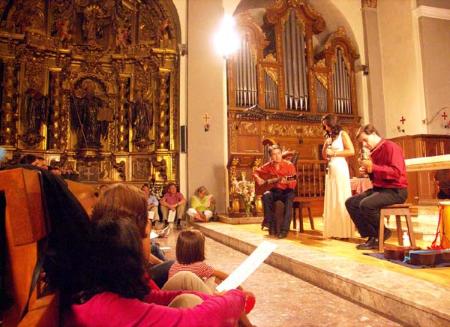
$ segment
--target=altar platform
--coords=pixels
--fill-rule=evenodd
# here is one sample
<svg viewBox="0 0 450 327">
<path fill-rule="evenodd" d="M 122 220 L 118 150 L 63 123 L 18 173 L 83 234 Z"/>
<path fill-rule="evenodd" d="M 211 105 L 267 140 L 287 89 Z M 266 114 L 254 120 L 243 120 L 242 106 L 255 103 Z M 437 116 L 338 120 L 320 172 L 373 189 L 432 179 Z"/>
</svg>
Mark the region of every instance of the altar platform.
<svg viewBox="0 0 450 327">
<path fill-rule="evenodd" d="M 268 238 L 267 231 L 261 231 L 259 223 L 241 224 L 228 224 L 221 222 L 212 222 L 204 224 L 194 223 L 195 227 L 201 230 L 205 235 L 230 247 L 247 254 L 251 253 L 261 241 L 268 240 L 275 243 L 279 246 L 266 261 L 266 263 L 319 287 L 371 309 L 403 324 L 418 326 L 450 326 L 450 268 L 435 268 L 413 269 L 363 254 L 371 251 L 357 251 L 355 245 L 362 240 L 356 238 L 346 241 L 321 238 L 321 218 L 315 217 L 316 231 L 308 231 L 309 225 L 305 219 L 305 233 L 291 231 L 287 239 Z M 431 243 L 430 239 L 435 231 L 437 210 L 431 208 L 419 208 L 419 214 L 414 220 L 419 246 L 424 248 Z M 387 242 L 396 244 L 396 239 L 392 238 Z M 227 221 L 226 217 L 222 217 L 221 221 Z"/>
</svg>

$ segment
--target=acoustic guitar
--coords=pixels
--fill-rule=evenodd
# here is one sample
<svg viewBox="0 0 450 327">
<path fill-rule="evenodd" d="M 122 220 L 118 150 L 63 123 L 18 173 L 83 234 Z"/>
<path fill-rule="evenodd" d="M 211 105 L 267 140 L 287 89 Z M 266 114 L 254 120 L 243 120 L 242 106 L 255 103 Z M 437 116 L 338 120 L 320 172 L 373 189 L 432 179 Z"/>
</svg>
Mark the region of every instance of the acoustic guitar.
<svg viewBox="0 0 450 327">
<path fill-rule="evenodd" d="M 263 179 L 265 182 L 261 185 L 257 185 L 259 184 L 255 182 L 255 194 L 259 195 L 264 193 L 268 191 L 274 187 L 274 185 L 281 181 L 284 177 L 287 181 L 296 180 L 299 174 L 299 173 L 293 175 L 281 177 L 273 174 L 258 173 L 259 177 Z"/>
</svg>

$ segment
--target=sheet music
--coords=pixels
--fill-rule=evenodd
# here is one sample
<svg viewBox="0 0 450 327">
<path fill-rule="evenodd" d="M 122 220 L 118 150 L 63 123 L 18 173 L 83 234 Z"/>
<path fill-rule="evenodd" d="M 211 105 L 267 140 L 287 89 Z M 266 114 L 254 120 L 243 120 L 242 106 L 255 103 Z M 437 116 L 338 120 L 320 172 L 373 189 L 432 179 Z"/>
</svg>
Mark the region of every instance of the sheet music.
<svg viewBox="0 0 450 327">
<path fill-rule="evenodd" d="M 241 264 L 238 268 L 233 271 L 223 282 L 216 287 L 217 292 L 221 292 L 237 288 L 240 285 L 258 268 L 270 254 L 274 251 L 277 246 L 276 244 L 267 241 L 263 241 Z"/>
</svg>

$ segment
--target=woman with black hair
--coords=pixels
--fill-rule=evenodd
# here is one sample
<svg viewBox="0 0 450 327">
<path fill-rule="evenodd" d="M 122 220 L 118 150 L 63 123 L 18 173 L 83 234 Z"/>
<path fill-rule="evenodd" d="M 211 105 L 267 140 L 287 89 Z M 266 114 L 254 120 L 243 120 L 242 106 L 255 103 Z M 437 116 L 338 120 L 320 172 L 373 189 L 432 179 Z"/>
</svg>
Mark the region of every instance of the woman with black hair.
<svg viewBox="0 0 450 327">
<path fill-rule="evenodd" d="M 237 323 L 239 318 L 244 311 L 247 294 L 238 290 L 231 290 L 222 295 L 212 296 L 197 292 L 150 290 L 145 275 L 145 262 L 140 232 L 132 218 L 105 217 L 99 220 L 93 221 L 91 253 L 89 259 L 89 275 L 91 282 L 87 290 L 80 298 L 79 304 L 73 304 L 64 321 L 65 326 L 157 326 L 165 327 L 176 326 L 180 327 L 201 326 L 217 327 L 222 326 L 234 327 Z"/>
<path fill-rule="evenodd" d="M 337 121 L 337 117 L 331 114 L 328 114 L 322 117 L 322 125 L 325 132 L 325 141 L 322 150 L 323 157 L 328 160 L 328 167 L 325 179 L 324 213 L 323 212 L 324 226 L 323 236 L 329 238 L 329 237 L 342 238 L 351 238 L 353 235 L 354 227 L 345 206 L 345 202 L 351 195 L 351 191 L 349 170 L 346 158 L 354 155 L 354 148 L 351 140 L 348 134 L 343 130 Z"/>
</svg>

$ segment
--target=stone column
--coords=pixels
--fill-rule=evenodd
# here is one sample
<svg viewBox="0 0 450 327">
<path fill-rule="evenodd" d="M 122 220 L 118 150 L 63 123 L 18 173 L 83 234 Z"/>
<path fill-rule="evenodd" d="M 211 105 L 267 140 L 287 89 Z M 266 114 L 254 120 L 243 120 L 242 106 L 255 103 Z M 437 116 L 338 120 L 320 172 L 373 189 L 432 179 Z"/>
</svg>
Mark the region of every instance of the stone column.
<svg viewBox="0 0 450 327">
<path fill-rule="evenodd" d="M 225 60 L 217 53 L 209 40 L 216 32 L 223 15 L 223 0 L 209 0 L 207 1 L 188 1 L 189 18 L 188 23 L 188 65 L 187 96 L 188 110 L 187 114 L 188 128 L 188 146 L 187 165 L 188 194 L 192 194 L 198 186 L 205 185 L 217 200 L 217 210 L 221 213 L 225 212 L 227 185 L 226 179 L 227 147 L 227 120 Z M 211 118 L 209 131 L 205 132 L 202 116 L 207 112 Z"/>
<path fill-rule="evenodd" d="M 386 135 L 386 127 L 385 106 L 383 90 L 382 62 L 382 58 L 380 40 L 380 34 L 378 26 L 377 0 L 362 0 L 362 6 L 363 24 L 365 40 L 365 52 L 367 60 L 366 63 L 369 67 L 368 84 L 368 93 L 369 117 L 370 123 L 374 124 L 381 135 Z"/>
</svg>

